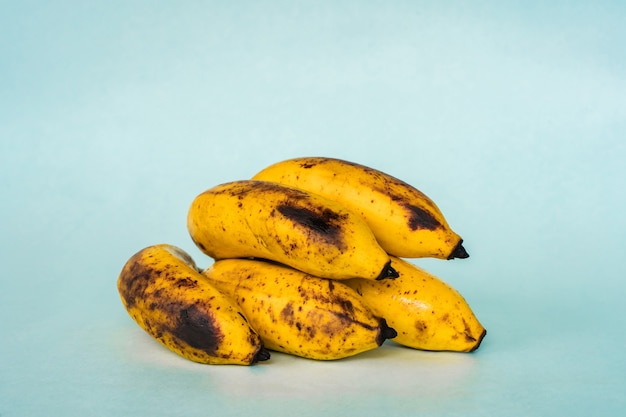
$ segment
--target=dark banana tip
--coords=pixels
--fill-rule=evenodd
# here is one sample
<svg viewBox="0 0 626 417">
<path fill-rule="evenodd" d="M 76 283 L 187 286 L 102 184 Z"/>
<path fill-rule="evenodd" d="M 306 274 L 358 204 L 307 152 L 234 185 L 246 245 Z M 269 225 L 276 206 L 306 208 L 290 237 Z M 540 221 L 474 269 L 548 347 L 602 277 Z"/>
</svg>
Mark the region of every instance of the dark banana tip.
<svg viewBox="0 0 626 417">
<path fill-rule="evenodd" d="M 385 319 L 380 317 L 380 330 L 376 340 L 376 342 L 379 346 L 383 344 L 385 340 L 390 339 L 397 337 L 397 331 L 391 327 L 389 327 Z"/>
<path fill-rule="evenodd" d="M 399 273 L 391 266 L 391 261 L 390 261 L 385 264 L 385 265 L 379 276 L 375 279 L 377 280 L 389 279 L 388 278 L 394 279 L 399 277 Z"/>
<path fill-rule="evenodd" d="M 255 363 L 261 361 L 266 361 L 270 359 L 270 353 L 267 349 L 263 348 L 261 348 L 256 354 L 254 358 L 252 363 Z"/>
<path fill-rule="evenodd" d="M 457 259 L 464 259 L 469 257 L 469 255 L 465 248 L 462 246 L 463 241 L 462 238 L 452 251 L 448 258 L 448 260 L 459 258 Z"/>
<path fill-rule="evenodd" d="M 469 351 L 469 352 L 473 352 L 477 350 L 480 346 L 483 340 L 487 333 L 486 329 L 483 329 L 483 331 L 479 337 L 476 343 Z"/>
</svg>

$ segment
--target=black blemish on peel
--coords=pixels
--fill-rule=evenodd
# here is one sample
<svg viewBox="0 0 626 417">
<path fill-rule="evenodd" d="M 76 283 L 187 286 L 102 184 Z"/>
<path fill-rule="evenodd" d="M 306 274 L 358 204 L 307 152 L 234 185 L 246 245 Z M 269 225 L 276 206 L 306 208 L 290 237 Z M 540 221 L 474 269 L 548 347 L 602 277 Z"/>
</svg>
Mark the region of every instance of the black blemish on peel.
<svg viewBox="0 0 626 417">
<path fill-rule="evenodd" d="M 283 320 L 290 325 L 294 324 L 294 312 L 293 305 L 292 303 L 288 303 L 281 311 L 280 315 Z"/>
<path fill-rule="evenodd" d="M 435 230 L 441 227 L 440 223 L 432 214 L 425 210 L 419 207 L 406 203 L 402 205 L 407 209 L 409 213 L 408 224 L 411 230 L 424 229 L 431 230 Z"/>
<path fill-rule="evenodd" d="M 195 305 L 191 305 L 182 309 L 181 308 L 176 327 L 171 330 L 173 335 L 186 343 L 193 348 L 201 350 L 205 352 L 209 355 L 214 356 L 224 336 L 218 329 L 213 322 L 210 317 L 205 314 Z"/>
<path fill-rule="evenodd" d="M 319 211 L 304 207 L 300 207 L 286 203 L 278 206 L 277 210 L 284 216 L 305 229 L 313 233 L 326 242 L 341 246 L 342 242 L 342 230 L 341 223 L 345 217 L 325 207 Z"/>
<path fill-rule="evenodd" d="M 197 280 L 194 280 L 190 278 L 184 278 L 177 280 L 177 281 L 175 285 L 177 288 L 184 288 L 191 289 L 195 288 L 199 285 L 198 284 Z"/>
</svg>

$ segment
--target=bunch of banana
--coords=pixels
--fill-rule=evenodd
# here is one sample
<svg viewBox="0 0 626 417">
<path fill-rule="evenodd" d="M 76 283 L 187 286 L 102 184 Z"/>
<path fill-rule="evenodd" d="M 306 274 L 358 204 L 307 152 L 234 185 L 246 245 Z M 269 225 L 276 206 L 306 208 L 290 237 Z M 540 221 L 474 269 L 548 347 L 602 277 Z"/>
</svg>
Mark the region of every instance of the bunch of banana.
<svg viewBox="0 0 626 417">
<path fill-rule="evenodd" d="M 187 226 L 191 239 L 202 252 L 214 260 L 202 273 L 188 255 L 169 245 L 157 245 L 143 250 L 129 260 L 118 280 L 119 291 L 127 311 L 141 327 L 174 352 L 197 362 L 250 364 L 269 358 L 268 349 L 317 360 L 334 360 L 358 354 L 378 347 L 388 339 L 415 349 L 445 351 L 470 352 L 478 348 L 486 332 L 460 293 L 440 279 L 401 258 L 432 257 L 441 259 L 468 258 L 461 237 L 452 230 L 434 202 L 416 188 L 383 172 L 358 164 L 331 158 L 312 157 L 291 159 L 271 165 L 249 179 L 220 184 L 201 193 L 192 201 L 187 216 Z"/>
</svg>

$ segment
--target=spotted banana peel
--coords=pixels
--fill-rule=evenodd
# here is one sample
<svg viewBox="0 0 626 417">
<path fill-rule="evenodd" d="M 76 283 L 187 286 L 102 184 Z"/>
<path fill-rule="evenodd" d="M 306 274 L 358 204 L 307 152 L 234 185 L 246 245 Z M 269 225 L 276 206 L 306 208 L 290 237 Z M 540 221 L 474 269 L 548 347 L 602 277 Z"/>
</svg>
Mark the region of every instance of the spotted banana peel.
<svg viewBox="0 0 626 417">
<path fill-rule="evenodd" d="M 276 261 L 312 275 L 326 278 L 343 279 L 358 277 L 372 280 L 390 278 L 397 276 L 390 264 L 390 257 L 379 244 L 366 222 L 359 216 L 348 210 L 341 204 L 310 192 L 271 182 L 254 180 L 241 180 L 218 185 L 203 192 L 194 199 L 188 211 L 187 224 L 190 236 L 200 250 L 216 260 L 232 258 L 261 258 Z"/>
<path fill-rule="evenodd" d="M 268 349 L 316 360 L 334 360 L 352 356 L 377 348 L 387 339 L 395 337 L 396 332 L 384 319 L 373 314 L 358 294 L 340 281 L 319 278 L 278 263 L 251 259 L 223 259 L 215 262 L 203 272 L 210 282 L 226 294 L 235 299 L 252 326 L 259 334 Z"/>
<path fill-rule="evenodd" d="M 362 296 L 364 302 L 375 314 L 386 318 L 388 324 L 398 332 L 394 342 L 420 350 L 468 352 L 478 349 L 487 332 L 461 294 L 440 278 L 405 260 L 392 257 L 392 264 L 399 274 L 398 278 L 381 282 L 371 282 L 360 279 L 345 280 L 345 284 L 352 288 Z"/>
<path fill-rule="evenodd" d="M 131 257 L 124 266 L 118 278 L 118 290 L 123 304 L 129 314 L 138 325 L 164 346 L 181 356 L 192 361 L 207 364 L 225 364 L 248 365 L 269 359 L 269 353 L 263 346 L 260 337 L 251 327 L 235 302 L 217 289 L 201 274 L 192 258 L 180 248 L 166 244 L 157 244 L 143 249 Z"/>
<path fill-rule="evenodd" d="M 388 174 L 367 166 L 335 158 L 321 157 L 301 157 L 278 162 L 263 169 L 252 177 L 254 179 L 274 182 L 308 191 L 336 201 L 364 218 L 372 230 L 382 248 L 391 255 L 407 258 L 433 257 L 443 259 L 467 258 L 469 255 L 463 246 L 461 237 L 452 230 L 437 205 L 427 196 L 416 188 Z"/>
</svg>

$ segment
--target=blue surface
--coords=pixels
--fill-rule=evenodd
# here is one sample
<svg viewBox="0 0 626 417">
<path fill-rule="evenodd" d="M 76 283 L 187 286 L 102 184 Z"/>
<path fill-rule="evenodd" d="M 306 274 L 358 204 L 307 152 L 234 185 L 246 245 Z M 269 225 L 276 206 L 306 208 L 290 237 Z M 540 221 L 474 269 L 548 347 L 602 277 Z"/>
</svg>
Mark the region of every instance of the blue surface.
<svg viewBox="0 0 626 417">
<path fill-rule="evenodd" d="M 619 416 L 626 412 L 626 326 L 624 248 L 626 244 L 626 48 L 626 3 L 601 1 L 571 2 L 383 2 L 151 2 L 5 1 L 0 3 L 0 170 L 2 193 L 0 311 L 0 416 L 202 416 L 208 415 L 301 416 Z M 412 351 L 388 343 L 378 350 L 344 361 L 323 363 L 274 354 L 271 361 L 254 367 L 212 367 L 193 364 L 159 347 L 132 322 L 120 304 L 114 283 L 123 264 L 136 250 L 163 241 L 187 249 L 202 267 L 210 262 L 194 248 L 185 228 L 186 209 L 196 194 L 218 183 L 248 177 L 271 162 L 302 155 L 328 155 L 367 164 L 409 181 L 434 199 L 464 239 L 471 258 L 453 261 L 415 260 L 460 290 L 489 332 L 480 350 L 471 355 Z"/>
</svg>

